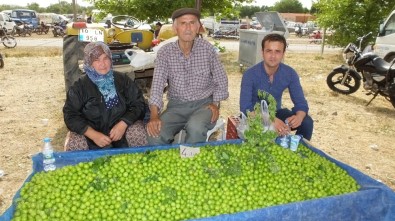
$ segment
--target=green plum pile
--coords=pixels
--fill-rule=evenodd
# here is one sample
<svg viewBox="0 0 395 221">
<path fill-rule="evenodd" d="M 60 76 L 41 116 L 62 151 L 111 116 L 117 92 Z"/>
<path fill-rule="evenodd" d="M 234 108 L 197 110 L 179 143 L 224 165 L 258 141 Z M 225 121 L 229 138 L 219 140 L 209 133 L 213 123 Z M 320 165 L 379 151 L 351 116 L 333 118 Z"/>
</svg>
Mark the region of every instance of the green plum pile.
<svg viewBox="0 0 395 221">
<path fill-rule="evenodd" d="M 184 220 L 233 213 L 282 204 L 353 192 L 357 191 L 359 187 L 355 180 L 344 170 L 325 158 L 320 156 L 301 144 L 296 152 L 281 147 L 271 141 L 263 140 L 253 144 L 246 142 L 239 144 L 227 143 L 217 146 L 206 145 L 200 148 L 200 153 L 191 158 L 181 158 L 179 149 L 159 150 L 142 153 L 113 155 L 100 158 L 90 162 L 85 162 L 72 166 L 66 166 L 50 172 L 40 172 L 34 175 L 30 181 L 26 183 L 21 190 L 13 220 L 17 221 L 26 220 L 85 220 Z"/>
</svg>

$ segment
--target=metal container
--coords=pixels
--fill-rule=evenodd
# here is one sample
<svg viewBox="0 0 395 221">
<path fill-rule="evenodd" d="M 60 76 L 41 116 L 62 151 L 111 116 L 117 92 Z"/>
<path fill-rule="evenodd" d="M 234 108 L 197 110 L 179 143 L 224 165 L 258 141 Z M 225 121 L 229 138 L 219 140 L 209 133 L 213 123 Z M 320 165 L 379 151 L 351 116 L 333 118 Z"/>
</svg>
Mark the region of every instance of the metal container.
<svg viewBox="0 0 395 221">
<path fill-rule="evenodd" d="M 288 38 L 289 34 L 288 30 L 283 20 L 278 12 L 257 12 L 255 15 L 262 26 L 262 30 L 250 30 L 240 29 L 239 55 L 239 63 L 245 67 L 249 67 L 254 65 L 262 60 L 262 56 L 261 45 L 262 39 L 268 34 L 273 33 L 277 33 L 285 36 L 285 38 Z"/>
</svg>

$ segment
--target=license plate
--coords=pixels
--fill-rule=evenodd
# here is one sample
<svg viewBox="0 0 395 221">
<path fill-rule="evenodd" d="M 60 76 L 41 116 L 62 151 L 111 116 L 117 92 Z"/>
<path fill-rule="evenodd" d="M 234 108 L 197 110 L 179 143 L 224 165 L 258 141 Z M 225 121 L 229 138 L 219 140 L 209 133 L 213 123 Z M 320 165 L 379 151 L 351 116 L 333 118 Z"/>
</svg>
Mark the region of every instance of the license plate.
<svg viewBox="0 0 395 221">
<path fill-rule="evenodd" d="M 95 42 L 99 41 L 104 42 L 104 34 L 102 30 L 98 29 L 80 29 L 79 32 L 79 41 L 86 42 Z"/>
</svg>

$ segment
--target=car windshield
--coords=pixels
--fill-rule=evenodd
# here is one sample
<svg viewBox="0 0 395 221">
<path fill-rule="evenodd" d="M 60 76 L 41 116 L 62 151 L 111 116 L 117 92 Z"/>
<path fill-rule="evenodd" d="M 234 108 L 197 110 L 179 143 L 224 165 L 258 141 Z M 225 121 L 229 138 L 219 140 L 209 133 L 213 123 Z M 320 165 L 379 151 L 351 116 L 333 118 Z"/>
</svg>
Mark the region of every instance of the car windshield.
<svg viewBox="0 0 395 221">
<path fill-rule="evenodd" d="M 29 18 L 31 17 L 31 13 L 26 11 L 19 11 L 15 12 L 12 12 L 12 17 L 19 18 Z"/>
</svg>

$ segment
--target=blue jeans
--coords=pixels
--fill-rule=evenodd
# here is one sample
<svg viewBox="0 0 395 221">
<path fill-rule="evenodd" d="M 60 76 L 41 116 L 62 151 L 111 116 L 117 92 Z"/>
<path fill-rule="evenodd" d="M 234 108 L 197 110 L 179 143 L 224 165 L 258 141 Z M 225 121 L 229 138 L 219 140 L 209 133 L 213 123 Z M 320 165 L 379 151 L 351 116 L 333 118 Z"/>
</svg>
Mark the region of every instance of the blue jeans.
<svg viewBox="0 0 395 221">
<path fill-rule="evenodd" d="M 308 115 L 306 115 L 306 116 L 303 120 L 300 126 L 296 128 L 296 134 L 301 135 L 306 139 L 310 141 L 312 136 L 314 123 L 312 118 Z M 289 117 L 296 114 L 292 111 L 288 109 L 279 109 L 278 111 L 277 109 L 276 116 L 277 118 L 282 120 L 283 121 Z"/>
</svg>

